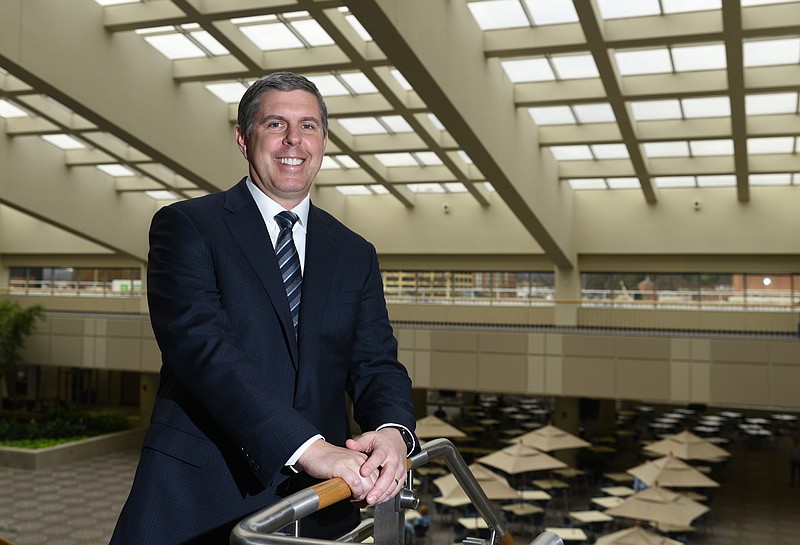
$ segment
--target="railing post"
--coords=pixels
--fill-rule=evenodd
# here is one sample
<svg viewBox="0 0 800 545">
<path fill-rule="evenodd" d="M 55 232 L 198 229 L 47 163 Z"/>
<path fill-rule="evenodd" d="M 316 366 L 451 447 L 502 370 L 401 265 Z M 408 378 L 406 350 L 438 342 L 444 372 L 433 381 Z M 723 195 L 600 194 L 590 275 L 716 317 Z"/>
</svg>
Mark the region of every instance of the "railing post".
<svg viewBox="0 0 800 545">
<path fill-rule="evenodd" d="M 374 543 L 378 545 L 404 545 L 405 541 L 404 513 L 400 505 L 401 493 L 396 495 L 393 499 L 380 504 L 375 507 Z"/>
</svg>

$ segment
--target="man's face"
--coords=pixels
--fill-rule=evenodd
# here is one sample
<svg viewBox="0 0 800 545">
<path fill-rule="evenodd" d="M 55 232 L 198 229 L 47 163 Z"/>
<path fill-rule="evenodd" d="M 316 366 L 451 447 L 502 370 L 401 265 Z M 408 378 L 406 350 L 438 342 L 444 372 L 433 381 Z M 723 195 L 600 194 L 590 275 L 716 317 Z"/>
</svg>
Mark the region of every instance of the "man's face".
<svg viewBox="0 0 800 545">
<path fill-rule="evenodd" d="M 243 128 L 236 126 L 236 139 L 238 147 L 248 162 L 250 178 L 257 187 L 274 200 L 289 210 L 305 198 L 321 165 L 327 143 L 327 135 L 323 134 L 323 129 L 320 109 L 316 98 L 313 94 L 303 90 L 285 91 L 272 91 L 262 95 L 258 112 L 254 119 L 249 136 L 244 135 Z"/>
</svg>

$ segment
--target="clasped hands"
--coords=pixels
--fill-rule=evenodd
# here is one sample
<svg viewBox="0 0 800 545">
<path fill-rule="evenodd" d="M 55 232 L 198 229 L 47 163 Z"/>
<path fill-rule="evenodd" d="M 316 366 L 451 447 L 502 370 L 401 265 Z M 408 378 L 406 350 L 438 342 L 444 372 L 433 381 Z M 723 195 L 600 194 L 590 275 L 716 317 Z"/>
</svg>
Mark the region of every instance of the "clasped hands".
<svg viewBox="0 0 800 545">
<path fill-rule="evenodd" d="M 348 439 L 344 448 L 333 445 L 321 439 L 313 443 L 300 457 L 297 464 L 305 472 L 315 478 L 326 479 L 340 477 L 347 483 L 352 493 L 351 501 L 368 505 L 376 505 L 394 497 L 402 488 L 406 480 L 407 471 L 405 442 L 397 429 L 387 427 L 375 432 L 366 432 L 357 439 Z"/>
</svg>

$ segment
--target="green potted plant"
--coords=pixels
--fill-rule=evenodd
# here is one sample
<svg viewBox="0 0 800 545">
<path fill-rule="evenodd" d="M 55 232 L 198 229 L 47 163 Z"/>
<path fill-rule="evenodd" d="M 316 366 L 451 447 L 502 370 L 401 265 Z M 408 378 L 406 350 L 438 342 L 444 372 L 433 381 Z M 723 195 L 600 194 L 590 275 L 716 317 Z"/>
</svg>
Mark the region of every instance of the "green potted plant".
<svg viewBox="0 0 800 545">
<path fill-rule="evenodd" d="M 15 302 L 7 301 L 0 301 L 0 396 L 4 399 L 11 397 L 14 393 L 8 391 L 6 376 L 13 376 L 13 373 L 22 362 L 21 350 L 24 346 L 26 337 L 32 333 L 38 320 L 44 318 L 44 308 L 38 304 L 24 309 Z"/>
</svg>

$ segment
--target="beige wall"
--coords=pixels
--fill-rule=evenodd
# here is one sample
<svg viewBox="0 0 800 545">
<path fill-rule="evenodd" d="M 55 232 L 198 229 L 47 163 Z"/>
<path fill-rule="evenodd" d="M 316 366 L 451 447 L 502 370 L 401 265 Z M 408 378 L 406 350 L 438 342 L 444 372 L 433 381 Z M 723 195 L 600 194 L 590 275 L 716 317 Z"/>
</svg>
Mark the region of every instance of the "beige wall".
<svg viewBox="0 0 800 545">
<path fill-rule="evenodd" d="M 800 409 L 800 343 L 796 338 L 784 337 L 770 339 L 698 336 L 552 332 L 500 331 L 478 326 L 460 329 L 443 327 L 413 327 L 400 324 L 395 326 L 401 360 L 407 367 L 416 387 L 646 401 L 683 404 L 687 403 L 764 408 Z M 50 314 L 28 340 L 24 354 L 26 362 L 36 364 L 156 373 L 160 367 L 160 356 L 146 314 L 122 318 L 75 316 Z"/>
</svg>

